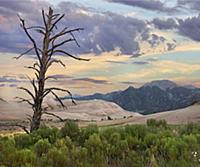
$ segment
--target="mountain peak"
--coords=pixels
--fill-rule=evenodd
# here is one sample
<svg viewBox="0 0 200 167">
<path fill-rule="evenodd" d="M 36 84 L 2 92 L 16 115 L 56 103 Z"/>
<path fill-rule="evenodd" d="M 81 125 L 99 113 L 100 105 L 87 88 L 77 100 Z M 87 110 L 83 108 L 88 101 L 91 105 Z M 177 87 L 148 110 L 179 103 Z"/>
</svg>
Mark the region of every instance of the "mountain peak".
<svg viewBox="0 0 200 167">
<path fill-rule="evenodd" d="M 134 90 L 135 88 L 133 86 L 129 86 L 126 90 Z"/>
<path fill-rule="evenodd" d="M 151 87 L 156 86 L 163 90 L 171 89 L 178 86 L 177 85 L 177 84 L 169 80 L 156 80 L 149 82 L 143 85 L 143 87 L 147 87 L 147 86 Z"/>
<path fill-rule="evenodd" d="M 155 80 L 157 81 L 153 81 L 146 84 L 141 88 L 135 88 L 131 86 L 130 86 L 126 89 L 122 91 L 118 91 L 112 92 L 105 94 L 95 94 L 78 98 L 77 100 L 89 100 L 98 99 L 116 103 L 124 109 L 130 111 L 138 112 L 140 113 L 147 114 L 159 112 L 172 110 L 180 108 L 186 107 L 195 103 L 200 100 L 200 89 L 195 90 L 186 88 L 187 87 L 177 85 L 177 84 L 169 80 Z"/>
</svg>

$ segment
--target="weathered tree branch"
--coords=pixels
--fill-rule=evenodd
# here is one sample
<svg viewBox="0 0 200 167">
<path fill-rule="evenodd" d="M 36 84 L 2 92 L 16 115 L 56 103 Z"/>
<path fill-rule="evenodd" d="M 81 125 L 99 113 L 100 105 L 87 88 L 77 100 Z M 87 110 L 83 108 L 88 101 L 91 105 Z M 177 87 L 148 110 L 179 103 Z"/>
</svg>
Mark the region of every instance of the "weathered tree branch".
<svg viewBox="0 0 200 167">
<path fill-rule="evenodd" d="M 47 16 L 48 18 L 53 20 L 57 19 L 60 15 L 61 14 L 55 14 L 51 16 L 52 17 Z"/>
<path fill-rule="evenodd" d="M 28 121 L 31 122 L 32 122 L 32 116 L 28 114 L 26 114 L 27 116 Z"/>
<path fill-rule="evenodd" d="M 18 59 L 25 55 L 26 54 L 30 52 L 35 48 L 33 47 L 29 49 L 18 56 L 17 57 L 13 57 L 13 58 Z"/>
<path fill-rule="evenodd" d="M 84 30 L 83 28 L 76 28 L 76 29 L 67 30 L 68 29 L 68 27 L 65 27 L 62 31 L 57 34 L 56 35 L 50 38 L 50 43 L 52 40 L 57 39 L 58 37 L 60 37 L 66 34 L 69 34 L 73 32 L 78 32 L 82 30 Z M 67 30 L 67 31 L 66 30 Z"/>
<path fill-rule="evenodd" d="M 56 100 L 60 103 L 63 108 L 67 108 L 66 107 L 62 101 L 58 96 L 58 95 L 51 90 L 51 93 L 55 96 Z"/>
<path fill-rule="evenodd" d="M 47 96 L 50 92 L 54 90 L 57 91 L 67 92 L 70 97 L 73 104 L 77 104 L 76 103 L 74 100 L 72 95 L 70 91 L 65 89 L 54 87 L 50 87 L 52 88 L 46 88 L 44 91 L 43 95 L 44 97 Z"/>
<path fill-rule="evenodd" d="M 26 88 L 22 87 L 18 87 L 18 89 L 24 90 L 26 92 L 31 96 L 34 101 L 35 99 L 35 98 L 32 92 Z"/>
<path fill-rule="evenodd" d="M 90 59 L 81 58 L 74 56 L 70 54 L 65 51 L 61 50 L 55 50 L 54 49 L 53 54 L 59 53 L 57 54 L 61 53 L 70 57 L 77 60 L 86 61 L 90 61 Z"/>
<path fill-rule="evenodd" d="M 72 32 L 70 32 L 70 34 L 77 45 L 79 48 L 80 46 L 78 42 Z"/>
<path fill-rule="evenodd" d="M 38 92 L 38 89 L 35 83 L 35 82 L 34 78 L 31 82 L 32 85 L 34 89 L 35 95 L 36 96 Z M 34 100 L 35 100 L 35 99 L 34 98 Z"/>
<path fill-rule="evenodd" d="M 53 113 L 46 112 L 42 112 L 42 114 L 50 115 L 57 118 L 62 122 L 65 120 L 63 119 L 59 116 Z"/>
<path fill-rule="evenodd" d="M 57 80 L 57 78 L 53 76 L 48 76 L 44 79 L 46 80 L 51 79 Z"/>
<path fill-rule="evenodd" d="M 19 97 L 15 97 L 15 99 L 19 99 L 20 100 L 16 102 L 21 103 L 25 102 L 27 103 L 32 107 L 34 107 L 34 104 L 28 99 L 23 98 Z"/>
<path fill-rule="evenodd" d="M 45 30 L 45 28 L 41 26 L 30 26 L 32 27 L 27 27 L 27 31 L 29 29 L 38 29 Z"/>
<path fill-rule="evenodd" d="M 62 61 L 57 59 L 52 59 L 54 60 L 49 61 L 46 68 L 47 69 L 52 66 L 53 63 L 58 63 L 62 65 L 63 67 L 67 67 L 66 66 Z"/>
<path fill-rule="evenodd" d="M 37 45 L 35 41 L 30 34 L 27 29 L 25 25 L 25 21 L 18 15 L 19 18 L 21 22 L 22 27 L 24 31 L 32 43 L 34 47 L 35 52 L 38 58 L 38 59 L 40 62 L 41 64 L 41 59 L 40 54 L 39 54 Z"/>
<path fill-rule="evenodd" d="M 1 126 L 9 127 L 7 126 L 12 127 L 19 127 L 24 130 L 28 135 L 30 132 L 27 128 L 27 127 L 17 123 L 0 123 L 0 127 Z"/>
<path fill-rule="evenodd" d="M 52 53 L 54 49 L 55 49 L 60 46 L 64 45 L 66 43 L 73 41 L 75 41 L 75 39 L 70 39 L 72 38 L 65 40 L 55 45 L 52 43 L 52 48 L 48 50 L 48 54 L 50 51 Z"/>
<path fill-rule="evenodd" d="M 39 66 L 38 62 L 35 62 L 33 65 L 34 68 L 38 67 L 40 70 L 40 64 Z"/>
<path fill-rule="evenodd" d="M 38 91 L 37 87 L 35 83 L 35 79 L 31 79 L 28 75 L 27 77 L 29 80 L 34 89 L 35 95 L 36 96 Z M 38 74 L 40 73 L 37 74 L 35 73 L 36 76 L 40 75 Z M 35 101 L 35 97 L 33 100 Z"/>
<path fill-rule="evenodd" d="M 44 10 L 42 8 L 42 14 L 43 22 L 45 26 L 45 30 L 47 30 L 47 23 L 45 17 Z"/>
<path fill-rule="evenodd" d="M 23 66 L 26 68 L 35 70 L 39 75 L 39 69 L 37 69 L 37 68 L 33 66 L 34 67 L 30 66 Z"/>
<path fill-rule="evenodd" d="M 39 75 L 36 73 L 35 72 L 36 79 L 39 80 Z"/>
<path fill-rule="evenodd" d="M 51 32 L 56 25 L 65 15 L 66 14 L 62 14 L 52 25 L 52 28 L 51 26 L 50 30 Z"/>
<path fill-rule="evenodd" d="M 12 125 L 14 126 L 22 128 L 27 134 L 30 134 L 30 132 L 25 126 L 18 124 L 14 124 L 16 125 Z"/>
<path fill-rule="evenodd" d="M 45 36 L 45 32 L 43 30 L 37 29 L 35 31 Z"/>
</svg>

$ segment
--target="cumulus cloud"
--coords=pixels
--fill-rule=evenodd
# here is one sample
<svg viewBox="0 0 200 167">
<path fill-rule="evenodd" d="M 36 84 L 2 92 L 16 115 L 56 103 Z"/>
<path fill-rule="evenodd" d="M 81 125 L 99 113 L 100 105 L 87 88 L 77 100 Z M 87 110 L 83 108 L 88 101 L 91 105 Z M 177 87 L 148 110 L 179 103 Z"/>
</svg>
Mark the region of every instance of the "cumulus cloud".
<svg viewBox="0 0 200 167">
<path fill-rule="evenodd" d="M 61 2 L 58 6 L 54 7 L 55 11 L 59 13 L 65 13 L 65 17 L 59 27 L 66 26 L 73 28 L 78 27 L 83 27 L 85 31 L 75 34 L 75 35 L 81 47 L 77 48 L 76 44 L 72 43 L 66 46 L 68 52 L 76 54 L 91 53 L 99 54 L 102 52 L 109 52 L 118 49 L 123 54 L 134 55 L 140 53 L 141 48 L 139 46 L 140 42 L 147 40 L 151 37 L 150 32 L 150 28 L 146 21 L 135 18 L 128 17 L 110 12 L 98 13 L 91 9 L 71 2 Z M 22 30 L 20 30 L 19 23 L 16 14 L 19 13 L 24 17 L 28 24 L 32 25 L 41 23 L 41 13 L 40 8 L 46 8 L 50 5 L 45 1 L 29 1 L 17 3 L 18 2 L 5 2 L 0 2 L 0 24 L 3 20 L 7 20 L 0 29 L 0 39 L 1 43 L 0 52 L 12 52 L 17 53 L 21 52 L 25 48 L 30 47 L 30 43 L 26 37 Z M 8 26 L 12 26 L 11 30 L 9 30 Z"/>
<path fill-rule="evenodd" d="M 19 19 L 17 18 L 17 14 L 19 14 L 26 18 L 30 25 L 41 23 L 40 16 L 39 18 L 40 13 L 40 9 L 43 8 L 47 9 L 49 5 L 49 3 L 45 1 L 0 1 L 0 42 L 0 51 L 3 52 L 22 52 L 24 48 L 27 48 L 30 43 L 29 42 L 23 33 L 20 29 L 19 23 Z"/>
<path fill-rule="evenodd" d="M 170 51 L 175 49 L 176 48 L 176 44 L 172 43 L 167 43 L 167 50 Z"/>
<path fill-rule="evenodd" d="M 152 48 L 154 48 L 160 44 L 161 43 L 165 43 L 166 39 L 163 37 L 156 34 L 152 34 L 151 36 L 152 37 L 148 39 L 148 41 L 151 45 Z"/>
<path fill-rule="evenodd" d="M 181 8 L 185 8 L 183 9 L 187 8 L 192 9 L 198 11 L 200 10 L 200 4 L 198 0 L 178 0 L 177 3 L 177 7 Z"/>
<path fill-rule="evenodd" d="M 177 19 L 172 18 L 168 18 L 167 20 L 157 18 L 153 19 L 151 23 L 157 28 L 161 30 L 171 30 L 175 29 L 177 33 L 183 36 L 191 39 L 195 41 L 200 41 L 200 28 L 199 30 L 200 24 L 200 15 L 192 17 L 189 17 L 185 19 L 181 19 L 175 18 Z M 174 43 L 167 43 L 167 46 L 168 50 L 173 50 L 176 46 L 175 47 L 176 40 L 174 40 Z M 154 36 L 155 42 L 157 41 L 158 37 Z"/>
<path fill-rule="evenodd" d="M 89 14 L 85 12 L 83 14 L 82 10 L 87 10 L 85 8 L 81 9 L 80 6 L 70 3 L 66 2 L 62 2 L 62 5 L 59 5 L 60 11 L 67 13 L 65 19 L 69 26 L 73 26 L 84 27 L 85 30 L 78 35 L 79 42 L 81 47 L 75 50 L 81 52 L 81 53 L 86 52 L 93 52 L 97 54 L 103 51 L 107 51 L 107 52 L 115 50 L 117 48 L 124 54 L 132 54 L 137 51 L 140 50 L 138 37 L 140 37 L 140 40 L 146 40 L 149 36 L 149 29 L 146 22 L 135 18 L 131 18 L 116 14 L 108 12 L 102 13 L 95 13 Z M 72 46 L 71 51 L 76 49 Z"/>
<path fill-rule="evenodd" d="M 143 8 L 143 9 L 156 11 L 161 12 L 169 13 L 173 13 L 179 11 L 174 7 L 167 7 L 166 4 L 159 0 L 108 0 L 106 1 L 117 3 L 119 3 L 135 7 Z"/>
<path fill-rule="evenodd" d="M 175 20 L 171 18 L 166 19 L 168 20 L 163 20 L 158 18 L 154 18 L 156 19 L 153 19 L 152 23 L 154 24 L 156 28 L 163 30 L 171 29 L 179 27 L 178 26 L 178 25 L 176 21 L 177 20 Z"/>
<path fill-rule="evenodd" d="M 199 17 L 189 18 L 185 20 L 181 19 L 167 18 L 169 19 L 164 20 L 157 18 L 154 19 L 150 22 L 133 17 L 129 17 L 109 12 L 96 12 L 92 9 L 76 3 L 68 2 L 62 2 L 55 6 L 54 7 L 56 13 L 65 13 L 65 17 L 61 24 L 59 24 L 58 28 L 65 26 L 73 28 L 78 27 L 83 27 L 84 31 L 74 34 L 82 47 L 78 48 L 75 43 L 70 43 L 63 47 L 67 52 L 74 54 L 81 54 L 90 53 L 99 54 L 103 52 L 109 52 L 117 49 L 122 54 L 132 55 L 133 57 L 137 57 L 143 54 L 142 48 L 140 47 L 142 42 L 144 41 L 148 42 L 153 49 L 160 44 L 165 43 L 167 50 L 171 50 L 175 48 L 175 43 L 171 44 L 163 37 L 155 34 L 151 34 L 152 29 L 151 25 L 153 24 L 157 29 L 164 30 L 177 29 L 180 34 L 188 37 L 199 42 L 200 34 L 198 27 L 199 21 Z M 19 26 L 19 22 L 16 16 L 18 12 L 26 20 L 29 25 L 36 25 L 42 23 L 41 14 L 41 8 L 47 9 L 50 4 L 46 1 L 22 1 L 18 2 L 2 1 L 0 3 L 0 52 L 11 52 L 18 53 L 24 51 L 25 48 L 29 48 L 31 44 Z M 167 7 L 162 1 L 154 0 L 141 1 L 139 0 L 130 1 L 114 0 L 107 0 L 109 1 L 133 6 L 155 11 L 166 12 L 171 12 L 175 11 L 175 7 Z M 178 1 L 179 5 L 186 3 L 190 3 L 186 1 Z M 41 39 L 34 34 L 35 39 Z M 191 28 L 195 30 L 191 32 Z"/>
<path fill-rule="evenodd" d="M 184 21 L 184 19 L 180 19 L 178 20 L 179 22 L 179 33 L 184 36 L 191 38 L 191 39 L 196 41 L 200 41 L 200 15 L 193 17 L 185 19 Z"/>
</svg>

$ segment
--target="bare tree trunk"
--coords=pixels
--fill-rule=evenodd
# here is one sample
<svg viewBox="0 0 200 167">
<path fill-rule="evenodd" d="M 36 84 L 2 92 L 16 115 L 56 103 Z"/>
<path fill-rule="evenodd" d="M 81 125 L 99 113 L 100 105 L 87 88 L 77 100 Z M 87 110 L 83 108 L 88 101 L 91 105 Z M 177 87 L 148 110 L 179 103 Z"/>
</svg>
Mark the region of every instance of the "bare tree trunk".
<svg viewBox="0 0 200 167">
<path fill-rule="evenodd" d="M 16 97 L 21 100 L 18 102 L 25 102 L 32 106 L 33 114 L 30 120 L 30 132 L 32 132 L 40 127 L 40 125 L 42 114 L 48 114 L 56 117 L 62 120 L 59 116 L 43 111 L 42 104 L 43 104 L 43 100 L 47 95 L 51 93 L 55 97 L 62 107 L 66 107 L 65 106 L 59 97 L 54 91 L 60 91 L 65 92 L 69 94 L 71 98 L 73 103 L 75 103 L 72 98 L 72 94 L 67 90 L 55 87 L 49 88 L 45 88 L 45 81 L 51 77 L 49 76 L 45 77 L 49 67 L 51 67 L 53 63 L 58 63 L 65 67 L 65 64 L 60 60 L 52 58 L 54 54 L 63 54 L 77 60 L 89 61 L 89 59 L 85 59 L 74 56 L 63 50 L 59 47 L 70 42 L 74 41 L 79 48 L 79 45 L 72 32 L 83 30 L 82 28 L 70 29 L 66 27 L 62 30 L 56 34 L 55 34 L 54 30 L 57 30 L 57 23 L 65 16 L 58 14 L 54 14 L 52 9 L 50 7 L 49 11 L 46 15 L 42 9 L 42 15 L 44 26 L 39 26 L 25 27 L 25 21 L 19 17 L 21 22 L 21 26 L 33 45 L 33 47 L 20 55 L 20 56 L 14 58 L 18 59 L 24 55 L 32 51 L 35 51 L 38 61 L 32 66 L 26 67 L 35 71 L 36 80 L 34 79 L 30 81 L 35 91 L 33 92 L 26 88 L 22 87 L 19 88 L 25 91 L 31 96 L 32 100 L 26 99 L 20 97 Z M 36 42 L 31 35 L 29 31 L 30 29 L 34 29 L 43 36 L 43 41 L 42 46 L 43 47 L 39 48 Z M 61 42 L 58 40 L 65 35 L 70 35 L 71 37 Z"/>
<path fill-rule="evenodd" d="M 40 126 L 41 119 L 42 115 L 42 105 L 43 99 L 42 95 L 43 96 L 45 81 L 44 82 L 45 75 L 44 70 L 41 70 L 41 75 L 38 77 L 42 79 L 39 79 L 38 84 L 39 90 L 38 88 L 38 93 L 35 100 L 35 107 L 31 123 L 30 132 L 31 132 L 38 129 Z"/>
<path fill-rule="evenodd" d="M 50 30 L 52 19 L 51 21 L 53 12 L 50 8 L 48 15 L 48 18 L 47 23 L 44 18 L 45 30 L 46 32 L 43 39 L 43 48 L 41 61 L 40 65 L 40 69 L 38 81 L 38 91 L 36 96 L 35 109 L 32 119 L 31 123 L 30 132 L 31 132 L 38 129 L 40 126 L 41 119 L 42 115 L 42 111 L 43 95 L 44 90 L 45 86 L 45 80 L 46 76 L 45 75 L 47 70 L 47 66 L 48 52 L 49 44 L 50 38 L 49 40 L 50 34 Z"/>
</svg>

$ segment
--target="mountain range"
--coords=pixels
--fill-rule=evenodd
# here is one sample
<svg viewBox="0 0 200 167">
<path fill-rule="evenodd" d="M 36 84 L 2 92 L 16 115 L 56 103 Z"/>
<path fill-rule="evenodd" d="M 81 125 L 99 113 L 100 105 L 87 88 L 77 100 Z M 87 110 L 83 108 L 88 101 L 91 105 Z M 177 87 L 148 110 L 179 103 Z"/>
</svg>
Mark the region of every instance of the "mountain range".
<svg viewBox="0 0 200 167">
<path fill-rule="evenodd" d="M 191 105 L 199 101 L 200 101 L 200 89 L 189 85 L 185 86 L 181 86 L 169 80 L 156 80 L 145 84 L 145 85 L 139 88 L 135 88 L 131 86 L 126 89 L 122 91 L 118 91 L 112 92 L 106 94 L 96 93 L 92 95 L 84 96 L 78 96 L 74 98 L 77 100 L 91 100 L 98 99 L 116 103 L 117 104 L 124 109 L 129 111 L 136 112 L 143 114 L 149 114 L 166 111 L 178 109 L 186 107 Z"/>
</svg>

